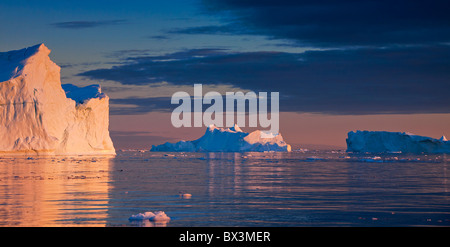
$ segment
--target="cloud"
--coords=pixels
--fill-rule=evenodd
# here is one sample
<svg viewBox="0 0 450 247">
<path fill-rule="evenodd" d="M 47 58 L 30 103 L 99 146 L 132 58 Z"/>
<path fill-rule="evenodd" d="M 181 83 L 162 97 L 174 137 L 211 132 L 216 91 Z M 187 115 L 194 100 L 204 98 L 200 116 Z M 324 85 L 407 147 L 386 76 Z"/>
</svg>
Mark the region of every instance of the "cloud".
<svg viewBox="0 0 450 247">
<path fill-rule="evenodd" d="M 126 49 L 124 50 L 120 50 L 112 52 L 109 52 L 105 54 L 105 57 L 112 58 L 116 58 L 120 59 L 130 57 L 137 56 L 146 55 L 152 51 L 149 49 Z"/>
<path fill-rule="evenodd" d="M 218 25 L 197 26 L 193 27 L 178 28 L 172 29 L 167 31 L 168 34 L 200 34 L 221 35 L 231 35 L 252 34 L 256 34 L 255 32 L 251 32 L 251 30 L 246 29 L 238 24 L 239 23 L 230 23 L 232 24 Z"/>
<path fill-rule="evenodd" d="M 398 113 L 450 113 L 450 98 L 447 94 L 450 90 L 450 45 L 434 45 L 432 46 L 400 46 L 384 48 L 336 49 L 308 51 L 304 53 L 272 52 L 237 52 L 221 49 L 196 49 L 173 53 L 161 56 L 139 56 L 126 58 L 124 63 L 110 68 L 92 70 L 79 74 L 95 80 L 113 80 L 125 85 L 150 85 L 164 81 L 174 85 L 191 86 L 195 83 L 220 85 L 226 84 L 259 92 L 280 92 L 280 111 L 309 112 L 333 114 L 375 114 Z M 112 99 L 112 103 L 135 105 L 135 112 L 162 111 L 170 111 L 175 108 L 167 97 L 142 99 Z"/>
<path fill-rule="evenodd" d="M 146 36 L 147 38 L 157 40 L 169 40 L 170 38 L 169 36 L 165 35 L 149 35 L 151 36 Z"/>
<path fill-rule="evenodd" d="M 111 106 L 110 113 L 112 115 L 129 115 L 142 114 L 153 111 L 166 112 L 173 111 L 171 110 L 175 108 L 170 104 L 171 100 L 171 97 L 151 97 L 147 98 L 130 98 L 110 99 Z"/>
<path fill-rule="evenodd" d="M 290 39 L 304 45 L 320 47 L 378 46 L 384 46 L 400 44 L 432 44 L 450 41 L 450 18 L 448 14 L 449 2 L 444 0 L 430 1 L 411 0 L 379 1 L 360 0 L 326 1 L 288 1 L 284 0 L 276 1 L 247 0 L 243 1 L 227 0 L 204 1 L 205 8 L 210 15 L 221 16 L 230 23 L 219 26 L 193 27 L 178 31 L 179 33 L 194 34 L 216 33 L 221 30 L 229 34 L 242 33 L 264 35 L 277 39 Z"/>
<path fill-rule="evenodd" d="M 51 23 L 52 26 L 57 28 L 68 29 L 82 29 L 98 27 L 103 26 L 119 25 L 127 22 L 128 21 L 123 19 L 119 19 L 117 20 L 113 20 L 93 21 L 73 21 L 61 22 Z"/>
</svg>

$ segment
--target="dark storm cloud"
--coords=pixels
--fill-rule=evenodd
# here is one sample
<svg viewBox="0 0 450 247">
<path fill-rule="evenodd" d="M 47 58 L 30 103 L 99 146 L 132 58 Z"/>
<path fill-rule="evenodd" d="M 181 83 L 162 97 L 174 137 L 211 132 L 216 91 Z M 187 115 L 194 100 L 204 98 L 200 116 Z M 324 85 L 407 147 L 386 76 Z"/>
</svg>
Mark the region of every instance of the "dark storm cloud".
<svg viewBox="0 0 450 247">
<path fill-rule="evenodd" d="M 280 92 L 280 107 L 282 111 L 327 113 L 332 114 L 369 114 L 392 113 L 450 113 L 450 82 L 450 46 L 444 45 L 433 46 L 403 46 L 386 48 L 344 49 L 309 51 L 301 54 L 282 52 L 236 52 L 220 49 L 196 49 L 159 56 L 150 56 L 128 57 L 125 64 L 106 69 L 98 69 L 84 72 L 80 75 L 95 79 L 114 80 L 126 85 L 149 85 L 163 81 L 176 85 L 191 85 L 198 83 L 219 85 L 228 84 L 255 91 L 271 92 L 276 91 Z M 131 104 L 139 106 L 135 109 L 140 112 L 165 109 L 170 110 L 174 108 L 168 98 L 150 99 L 127 99 L 111 101 L 118 104 Z"/>
<path fill-rule="evenodd" d="M 272 38 L 281 39 L 289 39 L 297 41 L 301 44 L 325 47 L 372 46 L 384 46 L 394 44 L 428 44 L 450 41 L 450 16 L 448 12 L 450 5 L 448 1 L 417 1 L 412 0 L 378 1 L 357 0 L 331 1 L 293 1 L 229 0 L 210 0 L 203 1 L 208 13 L 215 15 L 221 15 L 229 19 L 229 24 L 215 27 L 211 26 L 193 27 L 178 31 L 178 33 L 194 34 L 217 33 L 220 29 L 222 33 L 237 34 L 243 33 L 265 35 Z"/>
<path fill-rule="evenodd" d="M 50 24 L 54 27 L 66 29 L 81 29 L 92 28 L 96 27 L 103 26 L 117 25 L 126 23 L 126 20 L 121 19 L 119 20 L 113 20 L 93 21 L 75 21 L 59 22 Z"/>
</svg>

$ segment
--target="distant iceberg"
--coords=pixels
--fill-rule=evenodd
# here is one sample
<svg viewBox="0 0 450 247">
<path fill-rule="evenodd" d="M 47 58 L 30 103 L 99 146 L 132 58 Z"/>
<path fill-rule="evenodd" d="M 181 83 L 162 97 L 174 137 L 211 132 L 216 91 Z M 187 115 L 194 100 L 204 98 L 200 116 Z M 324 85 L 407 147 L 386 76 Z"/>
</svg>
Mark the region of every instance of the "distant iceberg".
<svg viewBox="0 0 450 247">
<path fill-rule="evenodd" d="M 155 145 L 152 146 L 151 151 L 180 152 L 257 152 L 272 151 L 291 152 L 291 146 L 284 142 L 283 138 L 280 133 L 276 134 L 266 133 L 262 131 L 258 130 L 248 133 L 244 132 L 236 125 L 230 128 L 221 128 L 211 125 L 207 129 L 204 135 L 199 139 L 192 141 L 182 141 L 175 143 L 167 143 L 155 146 Z"/>
<path fill-rule="evenodd" d="M 396 152 L 409 153 L 450 153 L 450 142 L 443 136 L 439 139 L 411 134 L 412 133 L 398 132 L 376 131 L 362 131 L 358 130 L 357 132 L 352 131 L 348 133 L 348 138 L 346 139 L 348 152 L 369 152 L 380 153 L 387 152 L 392 153 Z"/>
</svg>

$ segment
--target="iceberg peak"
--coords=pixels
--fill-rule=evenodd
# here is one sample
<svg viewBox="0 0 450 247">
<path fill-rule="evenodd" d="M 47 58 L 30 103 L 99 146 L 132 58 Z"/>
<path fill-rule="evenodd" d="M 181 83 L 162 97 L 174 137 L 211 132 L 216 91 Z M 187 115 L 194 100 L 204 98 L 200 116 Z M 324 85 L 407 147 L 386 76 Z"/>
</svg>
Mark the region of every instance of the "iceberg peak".
<svg viewBox="0 0 450 247">
<path fill-rule="evenodd" d="M 438 140 L 443 141 L 448 141 L 446 137 L 444 135 Z"/>
<path fill-rule="evenodd" d="M 40 43 L 40 44 L 35 45 L 25 48 L 6 52 L 8 55 L 10 60 L 14 59 L 21 60 L 25 60 L 35 55 L 41 54 L 45 56 L 49 55 L 51 51 L 48 47 L 46 47 L 44 43 Z"/>
<path fill-rule="evenodd" d="M 213 131 L 230 132 L 243 132 L 240 127 L 236 124 L 234 124 L 234 126 L 229 128 L 225 128 L 217 127 L 216 125 L 212 124 L 208 126 L 206 131 Z"/>
<path fill-rule="evenodd" d="M 234 126 L 229 129 L 236 132 L 243 132 L 240 127 L 236 124 L 234 124 Z"/>
<path fill-rule="evenodd" d="M 47 56 L 51 53 L 51 50 L 47 47 L 46 47 L 44 43 L 41 43 L 24 49 L 25 51 L 24 55 L 25 57 L 29 57 L 34 55 L 40 53 Z"/>
<path fill-rule="evenodd" d="M 43 43 L 26 48 L 5 52 L 0 52 L 0 82 L 6 81 L 21 76 L 19 75 L 33 74 L 32 70 L 33 71 L 42 70 L 42 65 L 45 65 L 51 63 L 49 56 L 51 50 L 46 47 Z"/>
</svg>

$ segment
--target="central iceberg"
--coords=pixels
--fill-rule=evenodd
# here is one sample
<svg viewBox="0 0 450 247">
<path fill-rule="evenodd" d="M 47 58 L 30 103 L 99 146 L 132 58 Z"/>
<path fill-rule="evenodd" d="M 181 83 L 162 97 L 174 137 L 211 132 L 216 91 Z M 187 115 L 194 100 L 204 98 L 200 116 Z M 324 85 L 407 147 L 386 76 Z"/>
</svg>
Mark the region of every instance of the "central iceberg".
<svg viewBox="0 0 450 247">
<path fill-rule="evenodd" d="M 291 146 L 284 142 L 283 138 L 280 133 L 276 134 L 268 134 L 262 131 L 258 130 L 248 133 L 244 132 L 236 125 L 230 128 L 220 128 L 213 125 L 210 125 L 202 137 L 193 141 L 182 141 L 175 143 L 167 143 L 155 146 L 155 145 L 152 146 L 151 151 L 180 152 L 259 152 L 270 151 L 291 152 Z"/>
</svg>

